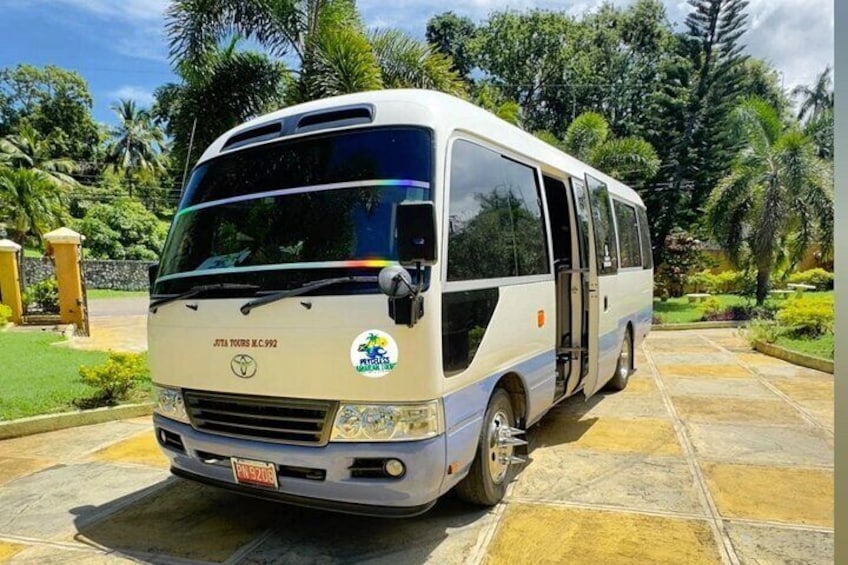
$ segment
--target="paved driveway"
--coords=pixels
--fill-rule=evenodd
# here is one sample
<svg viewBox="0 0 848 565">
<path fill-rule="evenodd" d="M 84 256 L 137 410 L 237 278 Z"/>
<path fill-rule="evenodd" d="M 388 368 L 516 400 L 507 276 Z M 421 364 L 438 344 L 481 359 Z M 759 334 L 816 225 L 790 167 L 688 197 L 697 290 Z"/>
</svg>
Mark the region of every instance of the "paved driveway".
<svg viewBox="0 0 848 565">
<path fill-rule="evenodd" d="M 350 562 L 405 563 L 831 563 L 833 559 L 833 376 L 799 368 L 752 352 L 729 330 L 693 332 L 654 332 L 637 359 L 639 368 L 626 392 L 598 397 L 587 403 L 574 397 L 555 409 L 530 433 L 532 462 L 511 486 L 507 502 L 488 512 L 470 508 L 448 495 L 429 513 L 419 518 L 394 521 L 331 514 L 245 499 L 170 477 L 151 435 L 148 419 L 122 421 L 0 442 L 0 563 L 126 562 L 323 563 Z"/>
</svg>

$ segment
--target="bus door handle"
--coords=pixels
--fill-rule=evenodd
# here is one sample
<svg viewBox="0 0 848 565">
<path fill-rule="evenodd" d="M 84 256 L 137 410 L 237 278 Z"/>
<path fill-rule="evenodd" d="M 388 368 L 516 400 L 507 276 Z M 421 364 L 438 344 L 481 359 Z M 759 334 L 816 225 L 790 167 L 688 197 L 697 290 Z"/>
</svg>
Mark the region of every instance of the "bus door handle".
<svg viewBox="0 0 848 565">
<path fill-rule="evenodd" d="M 605 313 L 607 310 L 608 312 L 609 306 L 608 296 L 604 296 L 604 309 Z"/>
</svg>

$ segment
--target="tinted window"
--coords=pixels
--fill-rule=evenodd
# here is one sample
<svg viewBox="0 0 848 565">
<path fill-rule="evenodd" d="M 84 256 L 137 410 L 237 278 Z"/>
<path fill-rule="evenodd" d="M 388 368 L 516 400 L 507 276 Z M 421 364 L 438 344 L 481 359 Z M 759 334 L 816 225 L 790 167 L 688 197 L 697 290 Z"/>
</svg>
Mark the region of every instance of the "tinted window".
<svg viewBox="0 0 848 565">
<path fill-rule="evenodd" d="M 224 154 L 198 166 L 192 175 L 181 204 L 183 208 L 207 202 L 249 194 L 305 186 L 379 179 L 399 179 L 429 182 L 432 171 L 432 145 L 429 131 L 413 128 L 375 128 L 288 140 Z"/>
<path fill-rule="evenodd" d="M 448 280 L 467 280 L 543 274 L 549 272 L 540 199 L 535 169 L 506 158 L 497 153 L 466 141 L 457 141 L 453 147 L 451 164 L 448 263 L 447 268 Z"/>
<path fill-rule="evenodd" d="M 639 208 L 637 212 L 639 225 L 644 269 L 651 269 L 653 266 L 652 255 L 652 251 L 648 221 L 646 211 L 645 209 Z"/>
<path fill-rule="evenodd" d="M 618 268 L 618 254 L 613 219 L 613 213 L 607 186 L 599 180 L 587 175 L 587 181 L 593 217 L 593 225 L 595 237 L 596 255 L 599 275 L 614 274 Z"/>
<path fill-rule="evenodd" d="M 641 244 L 637 221 L 636 210 L 631 206 L 613 199 L 613 205 L 615 213 L 619 239 L 620 265 L 623 268 L 634 267 L 641 267 L 642 263 L 641 256 Z"/>
</svg>

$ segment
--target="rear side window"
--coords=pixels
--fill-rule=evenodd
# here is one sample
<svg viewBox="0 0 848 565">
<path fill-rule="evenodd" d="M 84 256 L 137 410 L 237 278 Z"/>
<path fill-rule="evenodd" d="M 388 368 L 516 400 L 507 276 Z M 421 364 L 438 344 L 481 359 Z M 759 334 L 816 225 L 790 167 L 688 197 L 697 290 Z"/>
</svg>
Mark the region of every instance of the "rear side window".
<svg viewBox="0 0 848 565">
<path fill-rule="evenodd" d="M 639 208 L 637 211 L 641 243 L 643 262 L 643 269 L 651 269 L 653 268 L 651 240 L 650 238 L 649 225 L 645 208 Z"/>
<path fill-rule="evenodd" d="M 524 276 L 550 273 L 538 181 L 535 169 L 471 142 L 459 140 L 454 143 L 451 158 L 450 198 L 447 279 L 457 281 Z"/>
<path fill-rule="evenodd" d="M 634 207 L 614 199 L 613 204 L 618 232 L 620 259 L 620 268 L 642 267 L 642 260 L 641 243 L 636 211 Z"/>
</svg>

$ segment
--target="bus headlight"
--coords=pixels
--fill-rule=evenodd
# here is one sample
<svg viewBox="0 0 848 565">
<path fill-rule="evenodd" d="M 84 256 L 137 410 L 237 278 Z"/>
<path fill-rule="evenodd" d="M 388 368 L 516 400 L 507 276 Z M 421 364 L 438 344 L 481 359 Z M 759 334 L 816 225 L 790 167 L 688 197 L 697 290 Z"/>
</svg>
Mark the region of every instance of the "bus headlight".
<svg viewBox="0 0 848 565">
<path fill-rule="evenodd" d="M 337 412 L 330 441 L 346 442 L 358 442 L 406 441 L 426 439 L 437 436 L 443 432 L 443 418 L 441 402 L 437 400 L 426 403 L 416 404 L 342 404 Z"/>
<path fill-rule="evenodd" d="M 186 412 L 181 391 L 175 388 L 165 387 L 153 384 L 152 395 L 154 403 L 154 411 L 162 416 L 182 422 L 187 423 L 191 423 Z"/>
</svg>

